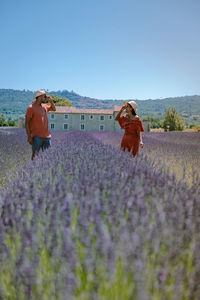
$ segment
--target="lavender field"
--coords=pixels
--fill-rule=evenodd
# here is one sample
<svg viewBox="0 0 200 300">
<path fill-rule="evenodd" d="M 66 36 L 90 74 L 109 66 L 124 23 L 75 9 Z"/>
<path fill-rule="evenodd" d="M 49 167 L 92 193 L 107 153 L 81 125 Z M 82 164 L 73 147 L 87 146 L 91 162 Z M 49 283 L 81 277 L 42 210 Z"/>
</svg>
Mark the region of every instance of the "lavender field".
<svg viewBox="0 0 200 300">
<path fill-rule="evenodd" d="M 150 133 L 143 133 L 144 149 L 140 149 L 141 153 L 150 159 L 153 164 L 155 169 L 164 171 L 176 177 L 176 181 L 184 181 L 187 185 L 191 186 L 196 183 L 196 177 L 199 177 L 200 173 L 200 133 L 176 132 L 168 132 L 162 133 L 148 132 Z M 115 147 L 119 147 L 120 143 L 123 133 L 100 132 L 102 133 L 94 133 L 93 136 L 97 139 L 104 142 L 105 144 L 109 144 Z"/>
<path fill-rule="evenodd" d="M 40 154 L 34 162 L 30 161 L 31 151 L 30 147 L 26 142 L 25 130 L 13 129 L 11 130 L 0 130 L 0 216 L 0 299 L 69 300 L 77 299 L 86 300 L 164 300 L 177 300 L 200 299 L 200 287 L 199 283 L 200 273 L 200 179 L 198 171 L 200 166 L 199 156 L 200 134 L 190 133 L 144 133 L 144 146 L 135 160 L 128 153 L 121 152 L 119 146 L 122 134 L 118 133 L 54 132 L 52 139 L 53 148 Z"/>
</svg>

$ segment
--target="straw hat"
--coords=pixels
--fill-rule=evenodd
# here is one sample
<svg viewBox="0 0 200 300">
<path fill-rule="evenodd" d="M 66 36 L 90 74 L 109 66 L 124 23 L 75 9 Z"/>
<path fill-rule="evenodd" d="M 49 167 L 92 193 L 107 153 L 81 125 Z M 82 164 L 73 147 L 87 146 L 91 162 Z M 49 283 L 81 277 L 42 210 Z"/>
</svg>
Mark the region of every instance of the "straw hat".
<svg viewBox="0 0 200 300">
<path fill-rule="evenodd" d="M 44 89 L 39 89 L 41 90 L 37 90 L 35 93 L 35 98 L 36 98 L 42 95 L 46 95 L 47 94 Z"/>
</svg>

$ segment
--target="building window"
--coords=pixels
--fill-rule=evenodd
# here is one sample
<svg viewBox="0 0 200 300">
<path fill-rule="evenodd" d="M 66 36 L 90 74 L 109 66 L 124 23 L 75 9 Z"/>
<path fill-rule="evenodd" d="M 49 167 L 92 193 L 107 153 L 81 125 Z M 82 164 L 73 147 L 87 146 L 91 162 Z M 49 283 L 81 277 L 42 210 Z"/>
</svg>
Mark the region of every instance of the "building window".
<svg viewBox="0 0 200 300">
<path fill-rule="evenodd" d="M 67 115 L 66 113 L 64 116 L 64 119 L 68 119 L 69 117 L 68 113 Z"/>
<path fill-rule="evenodd" d="M 49 115 L 51 116 L 51 119 L 54 119 L 54 114 Z"/>
<path fill-rule="evenodd" d="M 100 125 L 99 127 L 99 131 L 104 131 L 104 125 Z"/>
<path fill-rule="evenodd" d="M 101 121 L 104 121 L 104 115 L 101 115 L 100 118 Z"/>
<path fill-rule="evenodd" d="M 68 130 L 69 128 L 68 124 L 66 123 L 63 124 L 63 129 Z"/>
<path fill-rule="evenodd" d="M 85 125 L 84 124 L 80 124 L 80 130 L 83 131 L 85 130 Z"/>
<path fill-rule="evenodd" d="M 51 123 L 50 126 L 51 129 L 55 129 L 55 124 L 53 123 Z"/>
<path fill-rule="evenodd" d="M 80 115 L 80 120 L 83 121 L 85 120 L 85 115 Z"/>
<path fill-rule="evenodd" d="M 90 115 L 90 120 L 93 120 L 94 118 L 94 116 L 92 115 Z"/>
<path fill-rule="evenodd" d="M 112 114 L 111 116 L 110 114 L 108 117 L 109 120 L 112 120 L 113 118 Z"/>
</svg>

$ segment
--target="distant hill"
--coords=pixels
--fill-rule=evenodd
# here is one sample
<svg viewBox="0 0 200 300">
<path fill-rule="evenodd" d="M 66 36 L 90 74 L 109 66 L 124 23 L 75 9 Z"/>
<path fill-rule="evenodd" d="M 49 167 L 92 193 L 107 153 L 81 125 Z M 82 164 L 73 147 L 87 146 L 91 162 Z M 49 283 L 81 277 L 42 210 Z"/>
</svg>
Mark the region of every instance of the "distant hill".
<svg viewBox="0 0 200 300">
<path fill-rule="evenodd" d="M 170 98 L 156 99 L 152 100 L 152 99 L 143 100 L 135 99 L 138 105 L 139 113 L 141 117 L 148 116 L 153 116 L 158 117 L 162 119 L 166 111 L 169 106 L 174 106 L 179 114 L 180 114 L 186 118 L 196 115 L 200 116 L 200 95 L 195 95 L 193 96 L 187 96 Z M 24 116 L 27 106 L 33 101 L 34 95 L 33 91 L 25 90 L 0 89 L 0 113 L 3 113 L 8 119 L 12 119 L 17 120 L 19 116 Z M 73 106 L 81 108 L 112 108 L 116 105 L 122 105 L 126 99 L 122 100 L 103 100 L 87 97 L 82 96 L 72 91 L 62 90 L 64 91 L 48 91 L 49 94 L 53 94 L 59 97 L 65 97 L 69 99 Z"/>
</svg>

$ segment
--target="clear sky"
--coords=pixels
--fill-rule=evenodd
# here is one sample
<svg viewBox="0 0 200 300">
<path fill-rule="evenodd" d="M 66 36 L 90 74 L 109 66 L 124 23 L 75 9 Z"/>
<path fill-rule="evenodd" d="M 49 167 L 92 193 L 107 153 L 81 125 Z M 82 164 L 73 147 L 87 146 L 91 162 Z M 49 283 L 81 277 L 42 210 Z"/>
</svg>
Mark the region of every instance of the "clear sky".
<svg viewBox="0 0 200 300">
<path fill-rule="evenodd" d="M 72 90 L 81 95 L 103 99 L 150 99 L 200 94 L 200 0 L 46 0 L 0 0 L 0 88 L 23 89 L 36 90 L 42 88 L 50 90 Z"/>
</svg>

